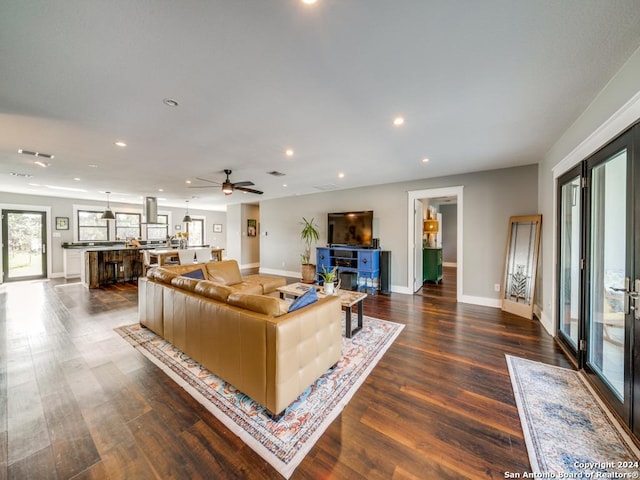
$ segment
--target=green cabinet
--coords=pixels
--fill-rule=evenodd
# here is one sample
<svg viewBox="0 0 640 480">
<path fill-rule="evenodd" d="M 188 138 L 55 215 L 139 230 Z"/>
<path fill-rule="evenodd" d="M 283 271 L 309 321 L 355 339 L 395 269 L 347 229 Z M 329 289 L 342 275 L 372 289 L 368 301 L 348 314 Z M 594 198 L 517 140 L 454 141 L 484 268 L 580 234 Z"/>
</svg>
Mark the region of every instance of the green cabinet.
<svg viewBox="0 0 640 480">
<path fill-rule="evenodd" d="M 442 280 L 442 248 L 423 248 L 423 282 L 430 281 L 437 283 Z"/>
</svg>

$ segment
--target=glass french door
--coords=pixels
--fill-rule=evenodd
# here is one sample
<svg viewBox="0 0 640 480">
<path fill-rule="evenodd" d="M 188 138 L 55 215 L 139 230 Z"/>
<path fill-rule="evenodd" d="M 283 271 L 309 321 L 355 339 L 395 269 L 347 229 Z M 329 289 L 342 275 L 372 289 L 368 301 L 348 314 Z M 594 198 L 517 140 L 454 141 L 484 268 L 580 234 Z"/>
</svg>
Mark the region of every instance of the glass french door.
<svg viewBox="0 0 640 480">
<path fill-rule="evenodd" d="M 559 182 L 558 214 L 557 214 L 559 231 L 557 248 L 558 254 L 558 337 L 567 349 L 574 357 L 576 363 L 580 363 L 580 341 L 583 336 L 580 322 L 582 299 L 582 269 L 583 265 L 582 238 L 582 220 L 583 202 L 582 193 L 583 189 L 582 166 L 580 165 L 560 177 Z"/>
<path fill-rule="evenodd" d="M 640 124 L 633 127 L 559 179 L 558 190 L 557 298 L 558 338 L 609 404 L 636 434 L 640 435 L 640 199 L 636 190 L 640 183 Z"/>
<path fill-rule="evenodd" d="M 47 274 L 46 267 L 47 263 L 46 256 L 46 213 L 40 211 L 10 210 L 2 209 L 3 282 L 46 278 Z"/>
</svg>

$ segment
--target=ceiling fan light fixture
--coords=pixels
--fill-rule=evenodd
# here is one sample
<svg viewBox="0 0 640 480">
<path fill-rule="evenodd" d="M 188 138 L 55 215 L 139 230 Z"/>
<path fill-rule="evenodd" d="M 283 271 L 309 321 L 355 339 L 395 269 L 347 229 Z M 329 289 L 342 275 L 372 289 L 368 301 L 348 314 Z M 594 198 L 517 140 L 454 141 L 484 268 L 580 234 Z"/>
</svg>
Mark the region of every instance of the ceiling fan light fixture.
<svg viewBox="0 0 640 480">
<path fill-rule="evenodd" d="M 228 181 L 223 182 L 222 187 L 222 191 L 227 195 L 232 194 L 234 189 L 233 185 L 230 181 L 226 180 Z"/>
</svg>

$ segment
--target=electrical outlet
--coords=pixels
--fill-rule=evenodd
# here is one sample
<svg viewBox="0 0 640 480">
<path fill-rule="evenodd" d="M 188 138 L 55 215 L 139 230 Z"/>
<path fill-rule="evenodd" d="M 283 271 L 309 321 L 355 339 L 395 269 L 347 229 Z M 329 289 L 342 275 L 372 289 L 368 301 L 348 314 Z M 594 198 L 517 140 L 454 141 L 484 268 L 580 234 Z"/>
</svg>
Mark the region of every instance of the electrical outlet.
<svg viewBox="0 0 640 480">
<path fill-rule="evenodd" d="M 494 291 L 496 292 L 500 292 L 500 284 L 494 284 Z"/>
</svg>

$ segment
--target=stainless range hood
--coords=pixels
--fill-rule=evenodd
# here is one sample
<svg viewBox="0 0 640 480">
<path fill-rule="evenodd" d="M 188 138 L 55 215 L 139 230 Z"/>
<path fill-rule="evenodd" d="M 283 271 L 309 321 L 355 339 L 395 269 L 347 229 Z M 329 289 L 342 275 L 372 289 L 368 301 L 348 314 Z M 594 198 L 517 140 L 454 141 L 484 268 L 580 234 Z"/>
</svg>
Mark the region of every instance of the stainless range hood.
<svg viewBox="0 0 640 480">
<path fill-rule="evenodd" d="M 145 219 L 144 217 L 143 223 L 152 224 L 158 224 L 157 215 L 157 197 L 144 197 L 144 213 Z"/>
</svg>

